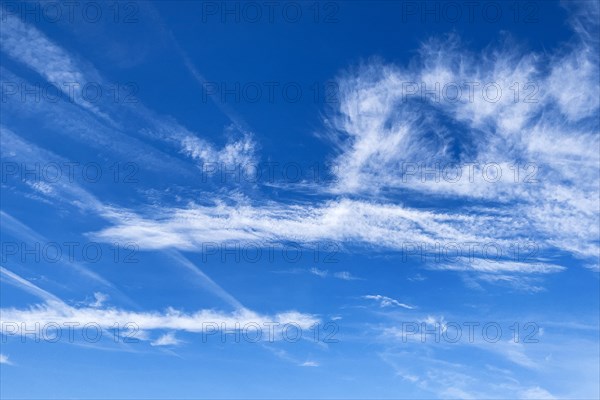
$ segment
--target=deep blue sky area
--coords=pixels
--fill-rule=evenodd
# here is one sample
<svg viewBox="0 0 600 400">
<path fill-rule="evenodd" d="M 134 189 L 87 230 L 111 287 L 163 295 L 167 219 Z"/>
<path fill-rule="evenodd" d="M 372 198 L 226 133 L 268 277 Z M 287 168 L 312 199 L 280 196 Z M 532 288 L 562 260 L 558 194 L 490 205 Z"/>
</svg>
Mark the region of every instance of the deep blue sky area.
<svg viewBox="0 0 600 400">
<path fill-rule="evenodd" d="M 3 1 L 0 25 L 1 248 L 0 261 L 0 398 L 186 398 L 599 399 L 600 219 L 600 9 L 598 1 L 305 1 L 175 1 L 63 2 Z"/>
</svg>

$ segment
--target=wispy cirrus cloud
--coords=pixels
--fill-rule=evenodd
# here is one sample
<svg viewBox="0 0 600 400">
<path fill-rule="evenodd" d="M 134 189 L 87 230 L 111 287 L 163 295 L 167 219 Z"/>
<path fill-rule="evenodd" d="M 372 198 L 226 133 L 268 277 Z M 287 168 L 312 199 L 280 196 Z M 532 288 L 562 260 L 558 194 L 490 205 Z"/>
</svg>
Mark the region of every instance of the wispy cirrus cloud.
<svg viewBox="0 0 600 400">
<path fill-rule="evenodd" d="M 157 339 L 151 342 L 152 347 L 153 346 L 176 346 L 182 343 L 182 341 L 175 337 L 175 333 L 171 332 L 168 332 Z"/>
<path fill-rule="evenodd" d="M 598 142 L 597 127 L 588 119 L 598 107 L 593 101 L 584 101 L 589 109 L 572 110 L 573 100 L 561 100 L 560 92 L 551 82 L 564 66 L 575 65 L 578 81 L 588 84 L 581 96 L 586 100 L 598 84 L 592 79 L 598 66 L 592 51 L 597 44 L 588 33 L 595 29 L 583 15 L 574 13 L 573 24 L 576 35 L 570 44 L 555 55 L 535 55 L 508 41 L 498 47 L 491 46 L 480 54 L 471 54 L 456 36 L 425 41 L 419 56 L 409 67 L 370 61 L 340 77 L 340 104 L 336 114 L 329 119 L 341 135 L 336 142 L 341 153 L 335 160 L 339 181 L 322 192 L 342 196 L 305 204 L 258 203 L 254 201 L 228 206 L 215 196 L 212 208 L 192 204 L 187 208 L 162 207 L 152 210 L 152 217 L 114 207 L 104 213 L 111 216 L 111 226 L 93 234 L 102 240 L 133 239 L 146 249 L 198 250 L 204 242 L 224 242 L 234 240 L 298 241 L 331 240 L 398 250 L 408 242 L 462 241 L 487 240 L 502 243 L 534 237 L 546 248 L 558 249 L 582 258 L 592 259 L 598 252 L 597 228 L 598 156 L 592 150 Z M 136 122 L 135 131 L 142 137 L 175 144 L 181 152 L 199 163 L 246 164 L 255 159 L 257 146 L 248 132 L 220 148 L 199 137 L 172 119 L 159 117 L 139 104 L 120 108 L 102 103 L 102 112 L 115 117 L 132 116 Z M 102 81 L 99 73 L 55 44 L 38 30 L 9 16 L 8 45 L 3 51 L 48 79 L 63 79 L 66 70 L 77 74 L 76 79 Z M 472 100 L 434 102 L 428 96 L 408 97 L 406 83 L 422 83 L 429 87 L 448 82 L 493 82 L 505 88 L 516 82 L 520 84 L 534 83 L 541 89 L 536 102 L 515 101 L 513 96 L 505 95 L 496 103 L 477 96 Z M 400 163 L 428 163 L 433 160 L 473 163 L 474 180 L 432 182 L 417 180 L 406 181 Z M 397 204 L 378 189 L 398 189 L 463 200 L 469 203 L 450 213 L 420 210 Z M 481 164 L 495 162 L 506 172 L 515 162 L 535 160 L 539 174 L 537 183 L 514 182 L 514 176 L 504 174 L 500 181 L 491 183 L 482 178 Z M 499 201 L 506 206 L 475 213 L 469 202 L 481 199 Z M 28 53 L 17 45 L 15 32 L 23 32 L 33 39 Z M 39 63 L 40 55 L 47 46 L 51 46 L 54 63 Z M 39 182 L 33 189 L 49 197 L 56 188 Z M 201 84 L 203 78 L 187 58 L 186 66 Z M 360 200 L 368 186 L 376 200 Z M 560 165 L 552 164 L 558 155 L 562 161 Z M 550 111 L 555 108 L 561 112 L 560 118 Z"/>
<path fill-rule="evenodd" d="M 531 236 L 583 259 L 596 259 L 599 249 L 598 230 L 600 185 L 600 135 L 596 116 L 599 110 L 598 53 L 598 6 L 589 2 L 568 5 L 572 12 L 571 25 L 575 33 L 571 40 L 550 52 L 539 55 L 508 37 L 474 55 L 456 35 L 424 41 L 418 56 L 405 67 L 377 60 L 369 60 L 340 76 L 340 106 L 328 119 L 339 154 L 334 160 L 338 181 L 331 189 L 333 193 L 363 195 L 379 190 L 379 197 L 390 197 L 385 193 L 399 193 L 409 201 L 423 195 L 462 201 L 465 207 L 484 201 L 495 201 L 498 216 L 512 215 L 527 224 Z M 495 179 L 486 178 L 485 166 L 491 164 L 502 174 Z M 534 179 L 525 179 L 526 170 L 518 176 L 513 173 L 516 165 L 526 165 Z M 493 98 L 481 89 L 487 86 L 503 92 Z M 448 95 L 447 86 L 455 91 Z"/>
<path fill-rule="evenodd" d="M 8 356 L 4 354 L 0 354 L 0 364 L 11 365 L 12 365 L 12 362 L 10 361 Z"/>
<path fill-rule="evenodd" d="M 105 330 L 117 326 L 127 326 L 134 323 L 136 329 L 143 332 L 156 331 L 168 331 L 152 342 L 156 346 L 178 344 L 173 332 L 206 333 L 210 328 L 214 332 L 221 330 L 236 330 L 245 329 L 249 326 L 258 326 L 262 328 L 271 324 L 281 327 L 292 323 L 301 328 L 307 330 L 321 320 L 317 316 L 290 310 L 270 315 L 258 313 L 246 308 L 241 308 L 231 312 L 224 312 L 210 309 L 187 313 L 169 307 L 164 311 L 149 311 L 145 312 L 131 311 L 105 305 L 73 306 L 6 269 L 2 268 L 0 272 L 18 287 L 31 293 L 42 299 L 43 303 L 24 308 L 5 307 L 1 309 L 2 334 L 9 336 L 17 335 L 26 327 L 43 327 L 49 324 L 64 326 L 74 323 L 80 328 L 89 323 L 98 326 Z M 270 340 L 282 340 L 280 329 L 278 335 Z"/>
<path fill-rule="evenodd" d="M 539 398 L 555 398 L 592 397 L 597 391 L 597 387 L 590 378 L 598 372 L 597 359 L 597 347 L 594 343 L 597 327 L 592 328 L 587 338 L 579 337 L 568 329 L 560 334 L 556 331 L 549 335 L 540 326 L 538 331 L 524 330 L 522 325 L 519 335 L 509 329 L 515 322 L 475 318 L 475 315 L 457 316 L 432 315 L 412 316 L 405 313 L 400 315 L 389 314 L 383 326 L 377 325 L 375 333 L 387 349 L 378 355 L 393 368 L 399 378 L 439 397 L 476 398 L 506 397 L 527 399 L 535 395 Z M 486 324 L 495 324 L 502 329 L 502 338 L 491 338 L 480 328 Z M 467 362 L 461 356 L 465 354 L 477 359 L 486 357 L 487 364 Z M 572 365 L 582 363 L 583 375 L 573 372 Z M 540 376 L 553 377 L 540 387 Z M 526 336 L 532 332 L 536 332 L 533 344 Z M 467 328 L 467 324 L 478 324 L 472 331 Z M 458 334 L 457 326 L 462 327 L 462 332 Z"/>
<path fill-rule="evenodd" d="M 1 50 L 12 59 L 26 66 L 47 80 L 47 82 L 63 92 L 66 100 L 58 104 L 54 101 L 44 101 L 25 107 L 19 96 L 7 96 L 8 100 L 7 105 L 16 113 L 21 113 L 25 110 L 50 109 L 72 102 L 103 121 L 104 135 L 97 135 L 84 126 L 77 128 L 72 125 L 78 118 L 72 118 L 66 128 L 74 134 L 84 135 L 96 139 L 85 142 L 89 145 L 97 145 L 102 148 L 99 142 L 105 141 L 104 136 L 118 137 L 120 143 L 131 142 L 132 146 L 125 153 L 144 155 L 140 148 L 152 149 L 153 153 L 161 154 L 161 151 L 138 140 L 139 136 L 149 139 L 156 139 L 174 146 L 184 155 L 198 162 L 205 163 L 222 163 L 226 165 L 255 162 L 256 145 L 250 131 L 236 123 L 233 133 L 242 136 L 238 141 L 232 137 L 223 148 L 219 148 L 207 140 L 202 138 L 170 117 L 161 116 L 145 107 L 138 99 L 127 101 L 116 102 L 108 96 L 98 101 L 91 102 L 84 97 L 83 89 L 88 84 L 94 84 L 105 92 L 114 91 L 110 83 L 92 64 L 64 49 L 31 24 L 25 23 L 10 13 L 3 13 L 2 45 Z M 3 74 L 7 75 L 7 84 L 19 85 L 20 78 L 3 68 Z M 106 141 L 104 145 L 109 145 L 111 141 Z"/>
<path fill-rule="evenodd" d="M 372 300 L 379 302 L 380 307 L 391 307 L 395 306 L 411 310 L 417 308 L 414 306 L 399 302 L 399 301 L 390 297 L 381 295 L 366 295 L 362 297 L 365 299 Z"/>
</svg>

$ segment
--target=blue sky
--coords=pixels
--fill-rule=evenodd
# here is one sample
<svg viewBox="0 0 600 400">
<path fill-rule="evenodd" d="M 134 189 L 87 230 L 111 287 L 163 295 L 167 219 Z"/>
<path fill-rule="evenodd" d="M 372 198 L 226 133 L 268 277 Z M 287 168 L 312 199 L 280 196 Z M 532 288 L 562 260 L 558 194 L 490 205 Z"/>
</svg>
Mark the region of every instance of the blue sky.
<svg viewBox="0 0 600 400">
<path fill-rule="evenodd" d="M 0 395 L 9 398 L 599 398 L 599 258 L 600 241 L 599 2 L 276 2 L 118 2 L 43 3 L 3 1 L 1 27 L 1 292 Z"/>
</svg>

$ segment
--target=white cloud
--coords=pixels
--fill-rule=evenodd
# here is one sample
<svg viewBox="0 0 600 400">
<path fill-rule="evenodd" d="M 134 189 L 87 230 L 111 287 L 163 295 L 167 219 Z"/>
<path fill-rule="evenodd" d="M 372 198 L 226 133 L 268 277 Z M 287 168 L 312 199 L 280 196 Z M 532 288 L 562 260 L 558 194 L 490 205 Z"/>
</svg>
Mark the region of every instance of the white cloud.
<svg viewBox="0 0 600 400">
<path fill-rule="evenodd" d="M 89 306 L 71 306 L 28 281 L 0 266 L 1 276 L 9 278 L 9 283 L 15 282 L 17 286 L 41 298 L 44 302 L 24 309 L 12 308 L 0 308 L 0 320 L 4 334 L 8 336 L 17 335 L 25 328 L 30 329 L 36 327 L 43 330 L 45 325 L 52 323 L 65 328 L 69 323 L 77 323 L 76 328 L 80 329 L 87 324 L 93 324 L 104 329 L 110 329 L 116 326 L 124 327 L 134 323 L 136 331 L 143 332 L 135 338 L 146 340 L 148 331 L 157 330 L 170 331 L 154 342 L 154 345 L 174 344 L 176 331 L 181 331 L 196 333 L 206 333 L 210 330 L 238 330 L 257 325 L 262 329 L 269 331 L 269 324 L 276 324 L 272 339 L 270 334 L 261 335 L 265 339 L 282 340 L 280 329 L 287 324 L 294 323 L 303 330 L 307 330 L 321 320 L 316 316 L 291 310 L 269 315 L 258 313 L 241 306 L 231 313 L 214 310 L 202 310 L 192 313 L 187 313 L 171 308 L 161 311 L 136 312 L 114 307 L 107 307 L 100 304 Z M 102 293 L 94 293 L 96 299 L 104 300 Z"/>
<path fill-rule="evenodd" d="M 88 78 L 79 68 L 78 62 L 62 48 L 50 40 L 37 29 L 24 23 L 16 16 L 3 12 L 3 28 L 0 36 L 2 40 L 1 49 L 12 58 L 24 64 L 45 78 L 60 90 L 77 104 L 102 118 L 112 122 L 108 116 L 100 111 L 92 102 L 83 99 L 81 90 L 73 90 L 73 84 L 83 86 L 89 82 L 100 82 L 100 77 L 93 68 L 88 67 Z"/>
<path fill-rule="evenodd" d="M 354 280 L 358 280 L 361 278 L 358 278 L 353 275 L 349 272 L 345 271 L 339 271 L 341 272 L 336 272 L 332 275 L 336 278 L 344 280 L 349 280 L 347 281 Z"/>
<path fill-rule="evenodd" d="M 320 364 L 318 362 L 312 361 L 306 361 L 301 364 L 300 365 L 300 366 L 305 367 L 318 367 Z"/>
<path fill-rule="evenodd" d="M 599 75 L 598 6 L 585 3 L 568 6 L 574 14 L 570 21 L 577 35 L 553 53 L 533 53 L 508 36 L 500 45 L 489 46 L 479 54 L 471 53 L 456 35 L 425 41 L 419 55 L 405 67 L 378 61 L 370 61 L 346 73 L 340 80 L 340 104 L 336 114 L 326 117 L 336 135 L 334 141 L 340 153 L 334 161 L 339 182 L 331 191 L 342 194 L 382 194 L 384 189 L 400 190 L 409 200 L 411 194 L 463 200 L 465 208 L 472 202 L 482 199 L 498 202 L 495 212 L 498 216 L 508 215 L 526 225 L 531 237 L 581 258 L 596 258 L 598 253 L 600 178 L 598 171 L 600 138 L 597 123 L 592 118 L 599 113 Z M 487 101 L 481 93 L 470 99 L 465 90 L 459 101 L 450 101 L 448 94 L 438 102 L 420 94 L 409 96 L 407 86 L 415 83 L 431 90 L 437 84 L 463 84 L 464 82 L 493 83 L 502 88 L 503 94 L 497 102 Z M 467 163 L 479 163 L 473 169 L 473 181 L 462 178 L 456 182 L 446 179 L 435 180 L 412 172 L 413 167 L 432 168 L 436 162 L 442 166 L 463 165 Z M 517 164 L 534 163 L 536 183 L 523 183 L 527 171 L 522 171 L 516 180 L 512 169 Z M 503 172 L 498 182 L 492 183 L 484 179 L 482 165 L 496 162 Z M 519 97 L 514 90 L 515 82 L 520 87 Z"/>
<path fill-rule="evenodd" d="M 182 343 L 181 342 L 181 341 L 175 337 L 175 333 L 173 332 L 169 332 L 165 334 L 164 334 L 154 341 L 150 342 L 152 346 L 176 346 Z"/>
<path fill-rule="evenodd" d="M 66 326 L 70 323 L 78 323 L 78 327 L 82 327 L 87 324 L 96 324 L 105 330 L 115 326 L 125 326 L 133 323 L 140 331 L 166 330 L 174 332 L 181 331 L 196 333 L 208 332 L 213 327 L 219 331 L 224 327 L 229 330 L 241 329 L 256 324 L 263 329 L 268 329 L 268 324 L 273 323 L 277 324 L 276 329 L 293 322 L 302 329 L 308 329 L 320 321 L 317 317 L 295 311 L 290 311 L 269 315 L 260 314 L 247 309 L 240 310 L 229 313 L 212 310 L 202 310 L 192 313 L 186 313 L 170 308 L 163 312 L 154 311 L 144 312 L 137 312 L 114 308 L 73 307 L 65 304 L 51 301 L 25 309 L 1 308 L 3 334 L 8 335 L 18 334 L 23 326 L 30 328 L 37 326 L 43 326 L 50 323 Z M 162 342 L 170 340 L 168 335 Z M 273 338 L 277 340 L 281 339 L 280 335 Z M 12 331 L 13 326 L 18 330 Z M 160 339 L 154 343 L 161 343 Z M 266 340 L 268 335 L 263 335 Z"/>
<path fill-rule="evenodd" d="M 392 298 L 386 296 L 378 295 L 366 295 L 362 298 L 378 301 L 380 305 L 380 307 L 386 307 L 395 306 L 408 309 L 415 309 L 416 307 L 402 303 Z"/>
<path fill-rule="evenodd" d="M 218 201 L 214 207 L 193 205 L 185 209 L 158 209 L 160 217 L 151 219 L 129 214 L 121 222 L 92 235 L 99 240 L 128 239 L 147 249 L 161 249 L 173 247 L 184 250 L 200 250 L 203 244 L 233 242 L 256 242 L 263 243 L 293 241 L 303 244 L 321 241 L 349 242 L 362 243 L 384 248 L 401 249 L 408 243 L 426 243 L 433 244 L 436 240 L 448 242 L 480 242 L 484 240 L 493 241 L 493 228 L 489 226 L 494 220 L 485 215 L 446 214 L 409 208 L 398 205 L 345 199 L 344 198 L 315 206 L 306 206 L 271 203 L 255 206 L 243 203 L 228 204 Z M 511 223 L 508 219 L 497 218 L 495 224 Z"/>
<path fill-rule="evenodd" d="M 452 263 L 438 264 L 432 266 L 431 268 L 438 269 L 492 273 L 510 273 L 533 274 L 541 274 L 556 273 L 566 269 L 558 265 L 536 262 L 532 262 L 528 263 L 524 262 L 484 259 L 476 259 L 470 260 L 466 258 L 461 258 Z"/>
<path fill-rule="evenodd" d="M 313 267 L 308 272 L 321 278 L 325 278 L 331 276 L 338 279 L 350 281 L 353 280 L 360 280 L 348 271 L 340 271 L 331 273 L 327 270 L 323 270 Z"/>
<path fill-rule="evenodd" d="M 216 197 L 213 206 L 198 206 L 190 200 L 188 208 L 158 207 L 143 215 L 102 204 L 99 200 L 74 185 L 37 183 L 32 187 L 44 196 L 63 198 L 105 216 L 111 225 L 95 233 L 96 238 L 107 241 L 135 241 L 145 250 L 168 249 L 200 251 L 203 243 L 259 240 L 267 242 L 297 241 L 303 243 L 326 240 L 398 250 L 408 243 L 489 241 L 505 245 L 523 238 L 535 238 L 542 248 L 556 248 L 587 259 L 598 256 L 598 201 L 598 127 L 588 119 L 598 111 L 597 50 L 595 6 L 574 9 L 571 24 L 577 35 L 554 54 L 535 54 L 509 39 L 476 55 L 469 51 L 456 35 L 425 41 L 418 57 L 406 67 L 371 60 L 340 78 L 340 104 L 336 114 L 328 117 L 331 127 L 342 135 L 336 138 L 339 154 L 335 160 L 339 182 L 323 192 L 346 196 L 311 204 L 253 203 L 244 199 L 232 205 Z M 233 115 L 230 130 L 242 135 L 219 148 L 169 118 L 160 118 L 140 105 L 126 110 L 136 122 L 136 132 L 173 145 L 198 163 L 246 164 L 255 159 L 257 146 L 251 135 Z M 36 29 L 11 16 L 3 35 L 3 51 L 12 58 L 30 67 L 48 80 L 102 81 L 97 71 L 51 41 Z M 507 91 L 498 102 L 487 101 L 480 96 L 455 102 L 406 97 L 406 82 L 424 83 L 429 89 L 437 83 L 474 82 L 498 84 Z M 458 182 L 405 181 L 399 165 L 403 162 L 428 163 L 438 160 L 442 162 L 476 162 L 474 183 L 466 180 Z M 388 188 L 462 200 L 466 203 L 453 212 L 425 211 L 390 202 L 379 190 Z M 495 162 L 507 173 L 512 163 L 533 160 L 538 168 L 538 184 L 515 183 L 512 175 L 506 173 L 494 185 L 482 179 L 482 163 Z M 522 266 L 517 263 L 501 263 L 495 267 L 476 262 L 464 268 L 452 266 L 446 269 L 483 273 L 503 271 L 507 274 L 542 273 L 559 272 L 561 267 L 544 264 Z M 25 141 L 3 128 L 3 147 L 27 160 L 32 154 Z M 522 85 L 533 81 L 539 90 L 535 102 L 516 101 L 510 88 L 516 82 Z M 500 205 L 482 210 L 470 202 L 479 199 L 498 201 Z M 121 115 L 119 106 L 100 110 L 87 108 L 90 112 Z M 203 78 L 179 49 L 194 77 L 202 84 Z M 572 72 L 573 79 L 563 86 L 559 78 Z M 340 272 L 331 275 L 340 279 L 353 279 L 348 273 Z M 366 192 L 379 200 L 360 199 Z M 102 145 L 100 134 L 93 142 Z M 24 37 L 30 42 L 23 48 Z"/>
<path fill-rule="evenodd" d="M 100 292 L 96 292 L 93 294 L 94 298 L 94 302 L 91 303 L 90 306 L 96 308 L 103 306 L 104 303 L 108 300 L 110 296 L 106 294 Z"/>
<path fill-rule="evenodd" d="M 525 399 L 537 400 L 550 399 L 557 399 L 553 395 L 546 390 L 537 386 L 536 387 L 530 388 L 523 391 L 520 398 Z"/>
<path fill-rule="evenodd" d="M 310 273 L 314 275 L 318 276 L 322 278 L 327 277 L 328 273 L 328 271 L 326 270 L 321 270 L 317 268 L 314 267 L 310 269 Z"/>
<path fill-rule="evenodd" d="M 87 122 L 76 129 L 72 129 L 82 117 L 65 118 L 53 122 L 64 131 L 73 131 L 73 135 L 84 136 L 94 140 L 85 140 L 86 145 L 96 145 L 102 148 L 114 145 L 105 137 L 118 138 L 119 145 L 129 144 L 125 149 L 115 148 L 130 157 L 134 154 L 142 155 L 146 152 L 165 154 L 141 142 L 122 133 L 129 131 L 145 134 L 150 139 L 158 139 L 166 143 L 176 145 L 182 153 L 201 163 L 218 163 L 227 166 L 254 163 L 256 146 L 251 133 L 236 123 L 227 130 L 241 132 L 242 139 L 230 141 L 220 149 L 195 134 L 171 118 L 158 116 L 146 108 L 140 101 L 128 102 L 94 101 L 86 100 L 81 89 L 92 83 L 109 93 L 112 87 L 91 64 L 75 56 L 51 40 L 33 25 L 24 23 L 16 16 L 6 13 L 3 17 L 3 27 L 1 35 L 2 51 L 11 58 L 25 65 L 40 75 L 64 94 L 65 98 L 70 100 L 83 109 L 100 118 L 105 123 L 100 128 L 101 134 L 94 133 L 100 129 L 90 129 Z M 45 101 L 32 106 L 28 103 L 26 108 L 22 102 L 17 102 L 14 112 L 31 111 L 36 108 L 43 108 L 47 111 L 59 106 Z M 36 189 L 43 190 L 50 189 L 42 185 L 36 185 Z M 70 123 L 63 125 L 65 119 Z"/>
<path fill-rule="evenodd" d="M 1 266 L 0 267 L 0 276 L 2 279 L 2 281 L 15 286 L 33 295 L 46 301 L 57 303 L 63 302 L 57 297 L 33 284 L 27 280 L 16 274 Z"/>
<path fill-rule="evenodd" d="M 494 209 L 447 213 L 421 210 L 394 204 L 345 199 L 344 198 L 315 206 L 271 203 L 254 206 L 244 200 L 216 201 L 214 206 L 191 205 L 187 208 L 163 208 L 156 211 L 153 217 L 146 217 L 128 212 L 121 218 L 112 218 L 113 225 L 90 235 L 96 240 L 106 242 L 136 242 L 141 249 L 154 250 L 174 248 L 187 251 L 203 251 L 208 246 L 215 248 L 236 244 L 242 246 L 248 244 L 265 248 L 272 245 L 294 242 L 302 246 L 311 246 L 317 243 L 341 243 L 344 247 L 359 246 L 399 252 L 398 258 L 405 257 L 404 261 L 422 259 L 422 254 L 437 248 L 439 255 L 444 254 L 440 249 L 446 246 L 459 246 L 463 255 L 467 254 L 467 247 L 473 244 L 478 246 L 472 258 L 459 257 L 451 263 L 440 258 L 424 257 L 431 268 L 483 274 L 504 272 L 506 276 L 520 274 L 513 278 L 519 279 L 527 274 L 554 273 L 562 271 L 563 267 L 524 258 L 525 250 L 517 262 L 505 258 L 514 256 L 513 246 L 530 242 L 530 222 L 508 215 L 496 215 Z M 340 279 L 354 279 L 352 275 L 313 268 L 310 273 L 323 277 L 330 275 Z M 485 258 L 482 248 L 492 246 L 492 256 L 497 249 L 502 253 L 498 260 Z M 534 244 L 539 251 L 560 245 L 536 240 Z M 410 253 L 418 248 L 425 249 L 420 252 Z"/>
</svg>

